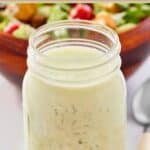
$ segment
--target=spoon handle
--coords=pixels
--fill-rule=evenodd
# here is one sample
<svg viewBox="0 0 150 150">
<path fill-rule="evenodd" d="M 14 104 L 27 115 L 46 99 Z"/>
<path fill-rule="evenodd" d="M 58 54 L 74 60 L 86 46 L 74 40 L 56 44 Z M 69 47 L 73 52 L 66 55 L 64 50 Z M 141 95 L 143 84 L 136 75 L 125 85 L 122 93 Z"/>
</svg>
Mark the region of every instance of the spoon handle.
<svg viewBox="0 0 150 150">
<path fill-rule="evenodd" d="M 138 150 L 150 150 L 150 133 L 144 133 L 141 138 L 140 141 L 139 145 L 138 146 Z"/>
</svg>

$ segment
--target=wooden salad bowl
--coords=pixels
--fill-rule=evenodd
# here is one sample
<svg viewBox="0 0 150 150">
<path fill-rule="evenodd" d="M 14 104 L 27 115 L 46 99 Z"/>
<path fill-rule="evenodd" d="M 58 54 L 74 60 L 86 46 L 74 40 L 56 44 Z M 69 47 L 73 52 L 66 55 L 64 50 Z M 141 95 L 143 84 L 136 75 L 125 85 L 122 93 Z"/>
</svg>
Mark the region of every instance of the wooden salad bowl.
<svg viewBox="0 0 150 150">
<path fill-rule="evenodd" d="M 123 33 L 119 34 L 120 41 L 122 46 L 121 52 L 122 62 L 122 69 L 125 74 L 125 76 L 129 76 L 137 67 L 138 65 L 136 64 L 140 64 L 149 54 L 150 56 L 150 17 L 139 23 L 135 28 Z M 24 75 L 27 69 L 26 61 L 27 55 L 28 40 L 18 39 L 13 37 L 9 35 L 3 34 L 5 33 L 0 33 L 0 71 L 3 73 L 8 73 L 12 76 L 23 78 Z"/>
</svg>

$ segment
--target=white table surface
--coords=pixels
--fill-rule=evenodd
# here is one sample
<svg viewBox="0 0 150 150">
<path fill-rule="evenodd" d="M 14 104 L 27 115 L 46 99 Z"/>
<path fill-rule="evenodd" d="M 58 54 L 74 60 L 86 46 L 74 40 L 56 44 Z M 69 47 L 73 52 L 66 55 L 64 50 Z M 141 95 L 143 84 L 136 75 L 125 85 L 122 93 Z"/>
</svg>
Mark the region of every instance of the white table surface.
<svg viewBox="0 0 150 150">
<path fill-rule="evenodd" d="M 23 124 L 22 111 L 22 107 L 21 88 L 16 84 L 6 78 L 2 75 L 0 75 L 0 150 L 23 150 Z M 150 59 L 147 59 L 147 60 L 134 75 L 127 80 L 127 85 L 129 90 L 128 91 L 128 98 L 127 102 L 128 108 L 128 119 L 127 140 L 127 146 L 128 146 L 127 150 L 136 150 L 136 147 L 143 130 L 143 127 L 137 124 L 134 120 L 132 114 L 131 108 L 132 100 L 131 102 L 132 97 L 132 93 L 134 93 L 134 90 L 139 86 L 138 81 L 139 79 L 143 81 L 147 78 L 141 78 L 141 74 L 145 73 L 147 77 L 150 77 Z"/>
</svg>

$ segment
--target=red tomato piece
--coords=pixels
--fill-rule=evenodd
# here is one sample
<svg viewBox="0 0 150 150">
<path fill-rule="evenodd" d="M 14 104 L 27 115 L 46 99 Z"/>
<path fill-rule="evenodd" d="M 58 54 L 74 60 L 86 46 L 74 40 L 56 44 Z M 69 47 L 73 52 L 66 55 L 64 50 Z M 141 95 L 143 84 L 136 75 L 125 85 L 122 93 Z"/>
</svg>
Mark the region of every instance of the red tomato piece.
<svg viewBox="0 0 150 150">
<path fill-rule="evenodd" d="M 81 19 L 88 20 L 92 19 L 94 15 L 93 16 L 93 11 L 91 6 L 87 4 L 79 4 L 77 5 L 72 9 L 70 13 L 70 17 L 74 19 Z"/>
<path fill-rule="evenodd" d="M 14 23 L 9 25 L 4 29 L 4 33 L 12 34 L 12 33 L 20 27 L 20 24 L 18 23 Z"/>
</svg>

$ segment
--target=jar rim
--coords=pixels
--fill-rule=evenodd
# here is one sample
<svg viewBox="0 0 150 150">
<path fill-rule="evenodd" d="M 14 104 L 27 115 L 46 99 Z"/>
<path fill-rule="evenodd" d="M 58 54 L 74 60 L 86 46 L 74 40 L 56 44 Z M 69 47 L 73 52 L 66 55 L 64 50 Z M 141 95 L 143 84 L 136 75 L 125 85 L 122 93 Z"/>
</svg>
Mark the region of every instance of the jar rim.
<svg viewBox="0 0 150 150">
<path fill-rule="evenodd" d="M 111 55 L 110 56 L 108 61 L 107 59 L 106 62 L 98 64 L 94 66 L 93 65 L 89 67 L 78 68 L 72 69 L 63 69 L 58 67 L 54 67 L 50 65 L 48 66 L 46 66 L 55 70 L 74 71 L 76 71 L 88 69 L 95 67 L 100 67 L 98 66 L 104 65 L 114 58 L 120 53 L 120 49 L 121 47 L 118 35 L 115 31 L 105 25 L 92 22 L 93 21 L 81 20 L 64 20 L 62 21 L 55 21 L 52 23 L 47 24 L 40 27 L 32 33 L 29 39 L 29 47 L 28 51 L 30 51 L 35 55 L 42 57 L 48 60 L 49 58 L 49 57 L 41 52 L 36 50 L 36 41 L 37 37 L 47 32 L 53 31 L 54 30 L 59 29 L 64 27 L 65 28 L 80 28 L 86 30 L 86 29 L 97 32 L 98 33 L 102 34 L 107 35 L 110 39 L 112 43 L 111 49 L 107 54 Z M 96 42 L 97 44 L 99 43 L 97 42 Z"/>
</svg>

